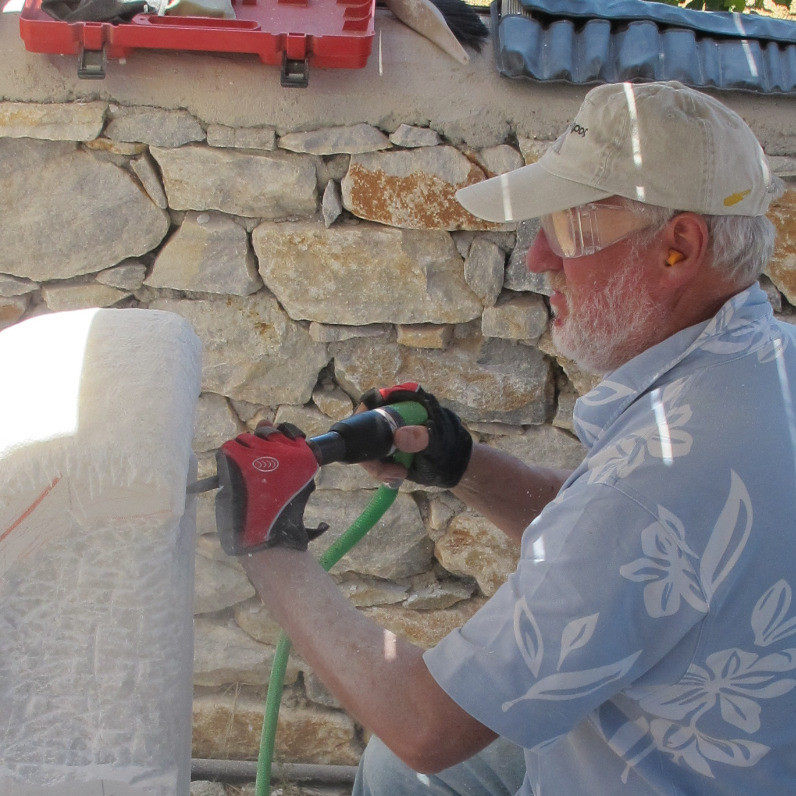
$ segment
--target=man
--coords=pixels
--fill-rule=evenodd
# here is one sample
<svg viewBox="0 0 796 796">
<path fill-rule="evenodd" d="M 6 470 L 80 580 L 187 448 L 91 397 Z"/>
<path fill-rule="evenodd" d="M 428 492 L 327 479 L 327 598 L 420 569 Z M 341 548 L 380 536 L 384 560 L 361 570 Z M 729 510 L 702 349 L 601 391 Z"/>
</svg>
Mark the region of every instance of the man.
<svg viewBox="0 0 796 796">
<path fill-rule="evenodd" d="M 466 209 L 493 222 L 541 217 L 541 230 L 528 254 L 528 267 L 550 277 L 553 339 L 562 353 L 605 378 L 576 405 L 574 423 L 588 455 L 573 474 L 530 467 L 487 446 L 472 443 L 456 417 L 420 389 L 415 395 L 429 407 L 432 423 L 398 429 L 395 444 L 416 457 L 407 477 L 444 486 L 522 545 L 518 569 L 472 619 L 425 653 L 376 626 L 352 608 L 306 552 L 275 545 L 241 558 L 260 596 L 301 653 L 345 707 L 376 735 L 362 762 L 355 792 L 365 794 L 564 794 L 776 794 L 793 792 L 796 782 L 796 604 L 791 605 L 796 559 L 796 400 L 796 336 L 792 327 L 778 323 L 756 281 L 773 249 L 773 230 L 764 215 L 779 187 L 753 134 L 741 118 L 713 99 L 676 83 L 604 85 L 590 91 L 572 124 L 539 162 L 458 192 Z M 407 475 L 398 464 L 368 463 L 367 468 L 382 481 Z M 404 390 L 386 389 L 366 396 L 368 407 L 406 397 Z M 522 747 L 524 764 L 510 751 Z"/>
</svg>

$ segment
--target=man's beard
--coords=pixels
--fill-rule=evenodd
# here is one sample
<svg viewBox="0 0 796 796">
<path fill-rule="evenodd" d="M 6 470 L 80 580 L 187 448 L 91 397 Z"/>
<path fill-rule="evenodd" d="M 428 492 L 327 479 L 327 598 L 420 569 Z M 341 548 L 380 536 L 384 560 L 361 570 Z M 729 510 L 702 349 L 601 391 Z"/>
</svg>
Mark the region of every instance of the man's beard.
<svg viewBox="0 0 796 796">
<path fill-rule="evenodd" d="M 585 371 L 601 375 L 615 369 L 662 339 L 660 332 L 666 311 L 650 297 L 643 273 L 637 261 L 627 263 L 605 289 L 587 294 L 577 306 L 573 306 L 563 278 L 559 281 L 558 274 L 552 275 L 551 283 L 555 288 L 557 281 L 567 300 L 567 314 L 562 324 L 552 326 L 552 339 L 559 353 L 572 360 Z"/>
</svg>

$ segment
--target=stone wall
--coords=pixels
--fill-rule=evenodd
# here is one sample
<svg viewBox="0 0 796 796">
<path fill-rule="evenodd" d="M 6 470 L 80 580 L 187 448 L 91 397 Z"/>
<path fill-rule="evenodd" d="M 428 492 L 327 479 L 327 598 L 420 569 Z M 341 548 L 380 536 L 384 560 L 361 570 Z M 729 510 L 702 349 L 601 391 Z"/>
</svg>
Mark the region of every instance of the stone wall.
<svg viewBox="0 0 796 796">
<path fill-rule="evenodd" d="M 261 65 L 216 57 L 149 54 L 128 65 L 111 66 L 104 86 L 76 81 L 69 58 L 26 54 L 2 19 L 0 70 L 0 328 L 38 314 L 87 307 L 151 307 L 188 317 L 205 346 L 195 443 L 202 477 L 214 473 L 213 449 L 261 419 L 293 422 L 313 436 L 352 412 L 357 397 L 369 387 L 415 378 L 460 413 L 474 436 L 529 461 L 574 468 L 583 452 L 570 430 L 572 405 L 594 382 L 556 354 L 548 338 L 544 284 L 524 269 L 524 253 L 536 230 L 532 222 L 506 227 L 485 225 L 464 212 L 452 198 L 456 188 L 534 160 L 578 106 L 584 89 L 500 82 L 492 72 L 488 52 L 466 67 L 454 65 L 390 19 L 379 21 L 390 43 L 404 46 L 407 73 L 424 58 L 434 78 L 416 86 L 415 101 L 398 92 L 399 77 L 391 77 L 392 102 L 374 64 L 360 74 L 311 76 L 311 91 L 267 89 L 282 104 L 249 106 L 276 74 Z M 333 570 L 342 589 L 365 614 L 422 646 L 428 647 L 476 611 L 513 567 L 516 553 L 491 526 L 444 491 L 406 485 L 382 523 Z M 199 498 L 197 550 L 194 757 L 256 758 L 268 672 L 277 633 L 237 563 L 223 555 L 214 532 L 211 497 Z M 277 751 L 283 761 L 355 764 L 365 733 L 330 697 L 306 665 L 294 657 L 289 667 Z M 796 312 L 796 147 L 792 127 L 792 98 L 731 98 L 754 126 L 790 190 L 771 210 L 782 240 L 764 282 L 777 312 L 790 321 Z M 326 521 L 332 528 L 316 545 L 320 551 L 356 518 L 375 488 L 358 467 L 332 466 L 323 469 L 306 515 L 309 524 Z M 226 70 L 239 77 L 245 66 L 244 92 L 235 102 L 224 94 Z M 198 87 L 185 88 L 197 74 L 212 83 L 213 103 Z M 152 60 L 170 70 L 147 86 Z M 319 110 L 319 98 L 344 96 Z M 346 79 L 356 86 L 354 99 L 341 85 Z M 508 110 L 522 96 L 522 113 Z"/>
</svg>

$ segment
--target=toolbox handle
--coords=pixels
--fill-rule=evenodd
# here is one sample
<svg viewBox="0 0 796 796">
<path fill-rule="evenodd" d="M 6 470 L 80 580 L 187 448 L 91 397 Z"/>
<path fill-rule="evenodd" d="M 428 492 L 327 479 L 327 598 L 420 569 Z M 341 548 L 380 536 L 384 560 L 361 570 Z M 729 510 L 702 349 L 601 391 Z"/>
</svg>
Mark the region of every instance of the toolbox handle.
<svg viewBox="0 0 796 796">
<path fill-rule="evenodd" d="M 162 16 L 151 14 L 138 14 L 133 19 L 134 24 L 156 27 L 173 27 L 186 28 L 186 27 L 235 30 L 260 30 L 260 23 L 255 20 L 229 19 L 214 17 L 186 16 Z"/>
</svg>

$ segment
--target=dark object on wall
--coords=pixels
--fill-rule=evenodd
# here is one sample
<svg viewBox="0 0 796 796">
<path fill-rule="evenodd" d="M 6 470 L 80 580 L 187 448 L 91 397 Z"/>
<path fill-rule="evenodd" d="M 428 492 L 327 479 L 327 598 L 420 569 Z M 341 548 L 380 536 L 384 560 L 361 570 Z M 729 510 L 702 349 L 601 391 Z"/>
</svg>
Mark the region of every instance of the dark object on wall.
<svg viewBox="0 0 796 796">
<path fill-rule="evenodd" d="M 146 0 L 42 0 L 41 7 L 51 16 L 56 19 L 68 22 L 83 21 L 105 21 L 118 23 L 131 20 L 136 14 L 145 12 L 147 8 Z"/>
<path fill-rule="evenodd" d="M 583 84 L 629 81 L 677 80 L 693 87 L 785 94 L 796 94 L 796 22 L 746 14 L 696 11 L 644 0 L 494 0 L 491 6 L 491 24 L 497 68 L 503 76 Z"/>
<path fill-rule="evenodd" d="M 480 52 L 489 34 L 489 30 L 473 7 L 469 5 L 463 0 L 432 0 L 433 4 L 439 9 L 452 32 L 461 44 L 474 50 Z"/>
</svg>

